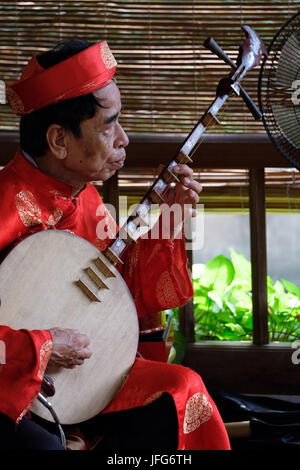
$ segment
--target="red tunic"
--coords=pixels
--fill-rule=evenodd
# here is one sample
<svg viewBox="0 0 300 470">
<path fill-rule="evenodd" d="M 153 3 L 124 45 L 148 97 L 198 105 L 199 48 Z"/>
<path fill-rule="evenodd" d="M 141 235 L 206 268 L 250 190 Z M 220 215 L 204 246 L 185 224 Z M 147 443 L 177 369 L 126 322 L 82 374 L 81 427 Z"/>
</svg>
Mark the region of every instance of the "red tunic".
<svg viewBox="0 0 300 470">
<path fill-rule="evenodd" d="M 109 235 L 115 233 L 116 225 L 103 203 L 96 189 L 90 183 L 74 198 L 70 186 L 47 175 L 34 166 L 19 152 L 14 159 L 0 173 L 0 216 L 1 220 L 0 249 L 3 256 L 19 242 L 30 234 L 47 229 L 68 230 L 96 245 L 100 250 L 104 250 L 110 241 Z M 229 449 L 228 438 L 220 416 L 199 375 L 185 367 L 162 363 L 137 359 L 123 387 L 104 412 L 115 411 L 143 405 L 150 402 L 165 392 L 171 393 L 176 405 L 179 423 L 179 449 Z M 120 270 L 133 296 L 139 317 L 184 304 L 193 296 L 192 286 L 187 267 L 187 262 L 183 240 L 146 240 L 140 239 L 136 245 L 132 244 L 126 253 L 124 265 Z M 0 367 L 0 412 L 4 413 L 17 422 L 26 412 L 37 395 L 52 347 L 51 336 L 47 330 L 31 331 L 22 330 L 16 331 L 4 326 L 0 326 L 0 339 L 6 343 L 6 363 Z M 104 226 L 109 237 L 105 240 L 98 237 Z"/>
</svg>

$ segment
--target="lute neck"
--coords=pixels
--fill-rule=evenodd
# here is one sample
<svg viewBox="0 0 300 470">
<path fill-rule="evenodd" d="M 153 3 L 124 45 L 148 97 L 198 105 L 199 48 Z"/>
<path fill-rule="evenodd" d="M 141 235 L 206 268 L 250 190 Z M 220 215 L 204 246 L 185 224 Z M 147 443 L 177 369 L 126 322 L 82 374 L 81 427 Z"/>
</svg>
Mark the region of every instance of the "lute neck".
<svg viewBox="0 0 300 470">
<path fill-rule="evenodd" d="M 117 236 L 104 251 L 104 254 L 109 260 L 113 264 L 123 263 L 121 258 L 130 243 L 138 241 L 137 232 L 141 226 L 149 226 L 147 220 L 147 216 L 151 208 L 152 204 L 160 204 L 164 202 L 163 194 L 170 183 L 177 183 L 179 180 L 173 171 L 174 167 L 178 164 L 192 164 L 193 162 L 190 156 L 198 146 L 204 133 L 208 127 L 219 123 L 216 115 L 227 99 L 229 95 L 226 94 L 221 97 L 217 97 L 198 122 L 188 136 L 177 153 L 163 169 L 132 214 L 128 218 L 125 223 L 121 228 Z"/>
</svg>

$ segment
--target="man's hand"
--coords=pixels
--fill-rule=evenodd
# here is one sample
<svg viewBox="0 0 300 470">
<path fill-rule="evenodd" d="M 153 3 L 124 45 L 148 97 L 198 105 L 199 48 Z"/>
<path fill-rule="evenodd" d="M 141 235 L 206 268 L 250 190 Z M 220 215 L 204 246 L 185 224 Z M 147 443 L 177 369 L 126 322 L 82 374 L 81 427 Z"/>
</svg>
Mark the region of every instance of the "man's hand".
<svg viewBox="0 0 300 470">
<path fill-rule="evenodd" d="M 53 343 L 53 349 L 48 364 L 51 367 L 60 367 L 71 368 L 83 364 L 84 360 L 91 357 L 92 353 L 88 347 L 90 342 L 87 336 L 74 329 L 53 328 L 49 330 L 51 334 Z"/>
<path fill-rule="evenodd" d="M 160 206 L 162 214 L 160 222 L 160 229 L 165 239 L 167 234 L 169 234 L 170 239 L 174 239 L 181 231 L 184 220 L 197 216 L 197 211 L 193 206 L 199 202 L 199 195 L 202 190 L 202 186 L 193 177 L 193 170 L 185 164 L 177 164 L 172 170 L 175 175 L 181 180 L 175 184 L 169 184 L 163 195 L 164 202 Z"/>
<path fill-rule="evenodd" d="M 193 206 L 199 202 L 199 195 L 202 190 L 202 185 L 193 179 L 193 171 L 190 167 L 185 164 L 177 164 L 172 170 L 175 175 L 181 180 L 173 186 L 169 185 L 169 186 L 163 196 L 165 202 L 170 206 L 174 204 L 179 204 L 183 207 L 185 205 Z M 197 214 L 196 209 L 192 209 L 188 214 L 192 217 L 195 217 Z"/>
</svg>

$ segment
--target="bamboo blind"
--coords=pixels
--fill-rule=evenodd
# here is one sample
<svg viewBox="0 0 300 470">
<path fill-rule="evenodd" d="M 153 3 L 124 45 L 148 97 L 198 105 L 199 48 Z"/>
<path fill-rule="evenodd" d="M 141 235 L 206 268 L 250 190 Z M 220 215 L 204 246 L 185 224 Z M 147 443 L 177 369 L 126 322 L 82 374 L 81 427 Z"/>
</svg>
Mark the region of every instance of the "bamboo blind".
<svg viewBox="0 0 300 470">
<path fill-rule="evenodd" d="M 298 0 L 245 1 L 241 0 L 182 1 L 176 0 L 61 1 L 10 1 L 0 2 L 0 80 L 11 82 L 19 77 L 21 69 L 33 53 L 39 53 L 55 45 L 58 41 L 75 37 L 95 41 L 106 38 L 119 64 L 117 80 L 122 93 L 124 109 L 123 124 L 127 132 L 142 133 L 187 133 L 214 99 L 216 86 L 220 78 L 229 73 L 229 68 L 203 47 L 203 42 L 209 35 L 215 39 L 232 59 L 236 59 L 238 48 L 244 38 L 241 28 L 241 24 L 248 24 L 259 34 L 267 46 L 277 31 L 288 18 L 298 10 Z M 234 132 L 251 133 L 264 132 L 261 122 L 255 122 L 241 100 L 236 97 L 230 101 L 222 117 L 223 127 L 212 132 Z M 0 109 L 0 130 L 16 130 L 19 122 L 5 104 Z M 249 73 L 244 85 L 251 97 L 256 101 L 259 67 Z"/>
<path fill-rule="evenodd" d="M 194 172 L 195 179 L 201 183 L 203 190 L 200 196 L 200 204 L 204 204 L 205 213 L 249 213 L 249 183 L 248 170 L 244 169 L 218 169 L 212 168 Z M 266 211 L 274 213 L 300 213 L 300 172 L 292 168 L 265 168 L 265 181 Z M 157 175 L 155 171 L 151 172 L 136 168 L 134 170 L 130 169 L 123 169 L 119 172 L 118 179 L 118 183 L 120 196 L 127 196 L 127 208 L 139 203 L 143 196 L 153 183 Z M 94 183 L 101 194 L 103 188 L 98 183 Z"/>
</svg>

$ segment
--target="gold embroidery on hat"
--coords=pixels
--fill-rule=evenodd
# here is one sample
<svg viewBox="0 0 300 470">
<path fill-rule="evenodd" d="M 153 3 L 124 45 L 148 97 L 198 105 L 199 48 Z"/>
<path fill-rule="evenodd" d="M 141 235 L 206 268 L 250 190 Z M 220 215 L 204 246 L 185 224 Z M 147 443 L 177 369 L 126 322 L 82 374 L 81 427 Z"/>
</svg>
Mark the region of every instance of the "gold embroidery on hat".
<svg viewBox="0 0 300 470">
<path fill-rule="evenodd" d="M 197 429 L 200 425 L 210 420 L 213 413 L 213 408 L 206 395 L 201 393 L 197 393 L 190 397 L 187 403 L 183 426 L 184 433 L 187 434 L 192 432 Z"/>
<path fill-rule="evenodd" d="M 107 69 L 108 70 L 109 70 L 117 65 L 117 63 L 106 41 L 104 41 L 100 43 L 100 47 L 101 57 Z"/>
<path fill-rule="evenodd" d="M 7 87 L 6 92 L 6 99 L 9 104 L 14 112 L 17 114 L 24 113 L 24 106 L 22 101 L 18 94 L 11 88 Z"/>
</svg>

